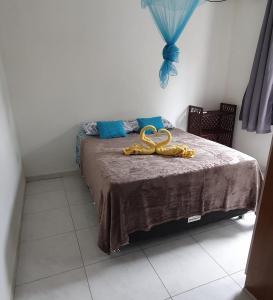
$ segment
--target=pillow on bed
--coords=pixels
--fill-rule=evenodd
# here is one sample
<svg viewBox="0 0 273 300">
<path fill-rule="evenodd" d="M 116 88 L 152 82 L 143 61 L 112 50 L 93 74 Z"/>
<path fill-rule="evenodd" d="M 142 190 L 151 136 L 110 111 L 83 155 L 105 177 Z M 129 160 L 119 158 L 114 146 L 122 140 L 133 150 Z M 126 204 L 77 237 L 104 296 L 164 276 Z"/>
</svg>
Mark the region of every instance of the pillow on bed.
<svg viewBox="0 0 273 300">
<path fill-rule="evenodd" d="M 85 131 L 86 135 L 95 136 L 99 135 L 99 133 L 97 127 L 97 122 L 91 121 L 87 122 L 85 122 L 81 124 L 84 131 Z M 139 126 L 137 121 L 136 119 L 134 120 L 129 120 L 123 121 L 125 131 L 128 133 L 137 132 L 139 131 Z"/>
<path fill-rule="evenodd" d="M 140 128 L 137 120 L 136 119 L 134 120 L 124 121 L 124 123 L 125 129 L 127 133 L 138 132 L 140 131 Z M 174 129 L 174 127 L 172 123 L 168 120 L 164 118 L 162 118 L 163 123 L 164 127 L 164 128 L 169 129 Z"/>
<path fill-rule="evenodd" d="M 168 120 L 163 118 L 162 119 L 164 126 L 164 128 L 169 129 L 174 129 L 174 128 L 173 124 Z"/>
<path fill-rule="evenodd" d="M 140 129 L 140 130 L 146 126 L 149 125 L 153 125 L 158 130 L 164 128 L 164 125 L 161 116 L 157 116 L 159 117 L 143 118 L 139 118 L 137 119 Z M 151 134 L 153 131 L 151 130 L 146 131 L 147 134 Z"/>
<path fill-rule="evenodd" d="M 129 120 L 123 121 L 124 125 L 124 127 L 127 133 L 129 133 L 138 132 L 139 130 L 139 126 L 137 121 L 136 119 L 134 120 Z"/>
<path fill-rule="evenodd" d="M 126 131 L 125 132 L 123 121 L 100 121 L 98 122 L 97 123 L 97 128 L 101 139 L 109 139 L 114 138 L 123 137 L 127 136 Z"/>
<path fill-rule="evenodd" d="M 81 124 L 83 129 L 84 130 L 86 135 L 95 136 L 99 135 L 97 128 L 97 122 L 91 121 L 87 122 L 85 122 Z M 137 120 L 135 119 L 133 120 L 127 120 L 123 121 L 124 125 L 124 128 L 127 134 L 128 133 L 139 132 L 140 128 Z M 166 119 L 162 118 L 164 128 L 169 129 L 173 129 L 174 127 L 171 122 Z"/>
<path fill-rule="evenodd" d="M 91 122 L 86 122 L 82 123 L 82 127 L 84 130 L 87 136 L 88 135 L 94 136 L 99 135 L 97 128 L 97 122 L 89 121 Z"/>
</svg>

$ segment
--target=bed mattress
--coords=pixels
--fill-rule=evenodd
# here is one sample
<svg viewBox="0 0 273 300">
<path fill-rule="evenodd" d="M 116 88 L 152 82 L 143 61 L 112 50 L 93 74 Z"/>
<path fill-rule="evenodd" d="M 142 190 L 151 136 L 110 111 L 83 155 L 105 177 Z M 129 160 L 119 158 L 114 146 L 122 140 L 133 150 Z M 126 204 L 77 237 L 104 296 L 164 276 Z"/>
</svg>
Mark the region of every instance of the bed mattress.
<svg viewBox="0 0 273 300">
<path fill-rule="evenodd" d="M 139 143 L 139 134 L 130 134 L 124 138 L 118 138 L 107 140 L 103 140 L 97 137 L 89 137 L 81 140 L 81 170 L 86 183 L 89 187 L 98 210 L 99 230 L 98 246 L 106 253 L 110 253 L 129 243 L 129 234 L 138 231 L 147 231 L 156 225 L 197 215 L 204 215 L 211 212 L 220 211 L 229 211 L 237 209 L 246 209 L 253 210 L 259 197 L 262 178 L 258 163 L 254 158 L 235 150 L 214 142 L 201 138 L 178 129 L 172 130 L 173 143 L 185 144 L 196 150 L 196 156 L 190 159 L 166 157 L 156 155 L 144 156 L 126 156 L 122 155 L 122 149 L 134 143 Z M 152 134 L 151 136 L 155 141 L 156 139 Z"/>
</svg>

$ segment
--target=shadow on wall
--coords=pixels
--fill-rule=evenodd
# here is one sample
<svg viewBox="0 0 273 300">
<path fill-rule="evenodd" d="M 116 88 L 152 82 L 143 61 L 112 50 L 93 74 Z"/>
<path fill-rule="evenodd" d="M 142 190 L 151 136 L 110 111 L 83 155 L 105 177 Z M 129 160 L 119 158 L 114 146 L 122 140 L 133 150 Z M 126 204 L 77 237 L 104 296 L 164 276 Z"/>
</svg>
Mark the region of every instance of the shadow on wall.
<svg viewBox="0 0 273 300">
<path fill-rule="evenodd" d="M 77 166 L 75 162 L 75 158 L 76 136 L 80 125 L 76 125 L 65 132 L 51 140 L 46 141 L 46 143 L 41 143 L 39 147 L 23 156 L 26 174 L 31 174 L 32 176 L 52 174 L 62 172 L 67 172 L 76 170 Z"/>
</svg>

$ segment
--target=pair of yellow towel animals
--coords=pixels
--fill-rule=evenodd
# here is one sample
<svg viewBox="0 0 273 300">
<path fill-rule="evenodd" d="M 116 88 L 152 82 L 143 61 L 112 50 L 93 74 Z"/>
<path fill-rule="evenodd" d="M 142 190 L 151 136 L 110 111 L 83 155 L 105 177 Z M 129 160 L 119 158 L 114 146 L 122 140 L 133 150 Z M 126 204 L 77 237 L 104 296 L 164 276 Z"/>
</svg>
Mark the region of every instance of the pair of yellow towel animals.
<svg viewBox="0 0 273 300">
<path fill-rule="evenodd" d="M 180 144 L 176 144 L 170 145 L 169 144 L 172 140 L 172 135 L 167 129 L 163 128 L 158 131 L 154 126 L 148 125 L 143 128 L 140 133 L 140 140 L 146 145 L 140 144 L 134 144 L 129 147 L 123 148 L 123 155 L 151 155 L 155 153 L 159 155 L 177 157 L 188 158 L 192 158 L 195 154 L 195 150 L 191 149 L 185 145 Z M 158 136 L 163 134 L 167 134 L 167 139 L 159 143 L 155 143 L 152 139 L 148 138 L 145 134 L 147 130 L 151 130 L 153 132 Z"/>
</svg>

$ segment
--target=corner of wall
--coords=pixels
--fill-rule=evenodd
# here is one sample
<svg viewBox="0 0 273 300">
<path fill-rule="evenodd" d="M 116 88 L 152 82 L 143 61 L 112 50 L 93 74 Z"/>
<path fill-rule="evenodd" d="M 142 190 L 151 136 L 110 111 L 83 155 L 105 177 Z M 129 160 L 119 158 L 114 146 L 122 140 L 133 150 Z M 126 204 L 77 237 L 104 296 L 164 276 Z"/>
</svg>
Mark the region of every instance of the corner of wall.
<svg viewBox="0 0 273 300">
<path fill-rule="evenodd" d="M 253 133 L 246 132 L 241 129 L 241 124 L 239 120 L 239 112 L 246 87 L 248 83 L 252 66 L 264 13 L 266 5 L 266 0 L 236 0 L 234 7 L 234 17 L 232 21 L 233 25 L 230 44 L 230 49 L 228 67 L 228 72 L 225 90 L 225 98 L 230 102 L 238 105 L 238 111 L 234 137 L 234 147 L 238 150 L 252 156 L 257 159 L 262 169 L 266 168 L 272 135 L 260 135 Z"/>
<path fill-rule="evenodd" d="M 22 163 L 21 154 L 18 145 L 12 110 L 9 101 L 8 89 L 4 72 L 0 56 L 0 137 L 1 135 L 0 144 L 0 194 L 0 242 L 0 298 L 7 300 L 13 299 L 15 280 L 15 271 L 17 259 L 19 239 L 24 199 L 25 179 Z"/>
</svg>

